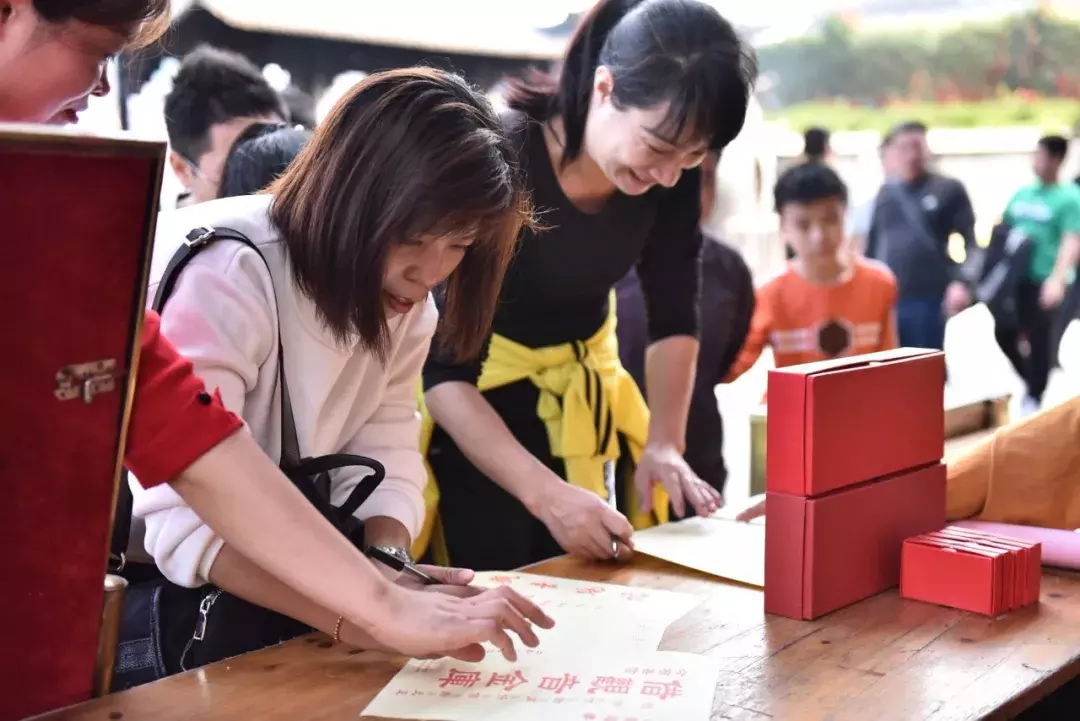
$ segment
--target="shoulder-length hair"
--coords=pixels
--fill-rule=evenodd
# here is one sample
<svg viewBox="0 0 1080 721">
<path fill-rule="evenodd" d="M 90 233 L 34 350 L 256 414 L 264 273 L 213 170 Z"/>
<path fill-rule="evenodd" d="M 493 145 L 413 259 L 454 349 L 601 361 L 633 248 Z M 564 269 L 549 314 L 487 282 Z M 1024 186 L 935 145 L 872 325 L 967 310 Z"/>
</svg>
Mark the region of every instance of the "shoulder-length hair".
<svg viewBox="0 0 1080 721">
<path fill-rule="evenodd" d="M 682 137 L 685 130 L 706 141 L 709 150 L 722 151 L 742 130 L 757 72 L 756 55 L 719 11 L 701 0 L 601 0 L 580 20 L 556 75 L 534 72 L 529 79 L 513 83 L 508 99 L 509 106 L 542 123 L 556 116 L 562 119 L 565 136 L 562 164 L 569 164 L 581 154 L 596 69 L 604 65 L 614 77 L 612 100 L 618 109 L 649 109 L 669 102 L 667 115 L 655 131 L 672 140 Z"/>
<path fill-rule="evenodd" d="M 442 348 L 461 361 L 478 356 L 490 329 L 505 272 L 523 224 L 531 221 L 530 205 L 513 147 L 490 104 L 456 75 L 429 68 L 408 68 L 373 74 L 356 85 L 339 101 L 286 172 L 267 191 L 275 196 L 269 216 L 288 246 L 296 285 L 312 300 L 325 327 L 340 342 L 358 335 L 361 345 L 385 359 L 389 338 L 382 293 L 385 263 L 390 245 L 426 235 L 458 234 L 474 239 L 460 264 L 447 280 L 445 306 L 437 340 Z"/>
</svg>

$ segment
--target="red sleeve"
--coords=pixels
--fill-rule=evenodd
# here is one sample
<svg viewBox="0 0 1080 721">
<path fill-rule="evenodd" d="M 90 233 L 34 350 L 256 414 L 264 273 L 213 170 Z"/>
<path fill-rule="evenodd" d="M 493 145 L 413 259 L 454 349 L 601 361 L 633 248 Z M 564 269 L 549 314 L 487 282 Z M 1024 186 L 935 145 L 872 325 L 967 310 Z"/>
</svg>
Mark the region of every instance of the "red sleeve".
<svg viewBox="0 0 1080 721">
<path fill-rule="evenodd" d="M 160 318 L 157 313 L 147 310 L 126 451 L 125 465 L 138 479 L 142 486 L 147 488 L 171 481 L 196 460 L 242 426 L 240 419 L 224 407 L 218 394 L 208 393 L 202 380 L 194 373 L 192 364 L 182 356 L 160 332 Z"/>
</svg>

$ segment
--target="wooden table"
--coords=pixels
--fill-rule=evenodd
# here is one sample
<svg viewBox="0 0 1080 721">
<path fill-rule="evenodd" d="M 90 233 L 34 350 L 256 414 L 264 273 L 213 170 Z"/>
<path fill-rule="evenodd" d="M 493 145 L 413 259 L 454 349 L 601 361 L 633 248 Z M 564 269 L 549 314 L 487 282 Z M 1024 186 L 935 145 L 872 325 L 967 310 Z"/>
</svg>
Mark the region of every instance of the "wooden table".
<svg viewBox="0 0 1080 721">
<path fill-rule="evenodd" d="M 702 595 L 707 600 L 668 629 L 660 649 L 702 653 L 722 658 L 724 670 L 715 696 L 713 720 L 877 721 L 1009 719 L 1080 673 L 1080 574 L 1045 572 L 1040 605 L 994 619 L 903 600 L 893 590 L 809 623 L 764 615 L 761 592 L 639 555 L 628 565 L 589 563 L 563 557 L 533 567 L 531 572 L 601 582 L 666 589 Z M 317 634 L 45 716 L 38 720 L 109 721 L 183 721 L 222 719 L 241 721 L 353 721 L 403 664 L 400 658 L 336 647 L 325 635 Z M 947 443 L 947 459 L 982 435 L 973 434 Z"/>
<path fill-rule="evenodd" d="M 724 670 L 715 697 L 713 719 L 828 721 L 958 720 L 1011 717 L 1080 673 L 1080 575 L 1050 573 L 1044 574 L 1042 604 L 995 620 L 901 599 L 890 591 L 814 622 L 802 622 L 764 615 L 761 591 L 724 582 L 639 555 L 630 565 L 595 564 L 560 557 L 533 568 L 533 572 L 635 586 L 662 588 L 703 595 L 706 601 L 668 629 L 660 649 L 701 653 L 722 658 Z M 314 635 L 55 713 L 44 718 L 89 721 L 175 721 L 200 719 L 355 721 L 365 706 L 400 667 L 402 660 L 376 653 L 352 651 L 332 644 L 324 635 Z"/>
</svg>

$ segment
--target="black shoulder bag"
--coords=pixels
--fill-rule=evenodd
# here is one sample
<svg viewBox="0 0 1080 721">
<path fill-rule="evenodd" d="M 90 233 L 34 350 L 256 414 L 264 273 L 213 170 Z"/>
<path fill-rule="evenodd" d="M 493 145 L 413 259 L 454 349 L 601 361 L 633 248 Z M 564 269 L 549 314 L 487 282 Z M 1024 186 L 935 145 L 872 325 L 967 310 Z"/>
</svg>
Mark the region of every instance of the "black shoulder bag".
<svg viewBox="0 0 1080 721">
<path fill-rule="evenodd" d="M 125 689 L 288 640 L 313 630 L 303 623 L 251 603 L 209 584 L 198 588 L 185 588 L 168 581 L 152 568 L 152 580 L 140 582 L 133 566 L 125 569 L 133 500 L 125 472 L 120 489 L 110 553 L 114 572 L 127 576 L 132 582 L 126 593 L 112 691 Z M 335 454 L 312 458 L 301 458 L 287 386 L 279 327 L 278 362 L 281 393 L 281 470 L 321 514 L 356 546 L 363 549 L 363 524 L 353 515 L 385 477 L 385 469 L 377 460 L 353 454 Z M 162 278 L 153 303 L 154 310 L 161 312 L 184 268 L 196 254 L 215 241 L 240 241 L 263 257 L 258 248 L 243 234 L 227 228 L 196 228 L 174 254 Z M 374 472 L 361 480 L 340 507 L 330 503 L 330 471 L 345 467 L 365 467 Z"/>
<path fill-rule="evenodd" d="M 1030 238 L 1021 230 L 1003 222 L 993 228 L 990 244 L 985 254 L 975 295 L 976 301 L 984 303 L 990 311 L 997 329 L 1018 329 L 1019 321 L 1016 296 L 1017 290 L 1026 273 L 1031 251 Z"/>
</svg>

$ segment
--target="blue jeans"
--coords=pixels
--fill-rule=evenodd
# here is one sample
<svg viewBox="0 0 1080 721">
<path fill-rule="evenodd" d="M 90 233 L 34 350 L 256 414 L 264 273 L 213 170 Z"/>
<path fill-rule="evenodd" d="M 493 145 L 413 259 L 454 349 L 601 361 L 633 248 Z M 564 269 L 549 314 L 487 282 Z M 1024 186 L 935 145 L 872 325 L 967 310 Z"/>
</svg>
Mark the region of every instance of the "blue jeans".
<svg viewBox="0 0 1080 721">
<path fill-rule="evenodd" d="M 900 346 L 938 349 L 943 350 L 945 331 L 945 319 L 942 307 L 943 299 L 939 297 L 931 298 L 903 298 L 897 304 L 897 323 Z"/>
</svg>

